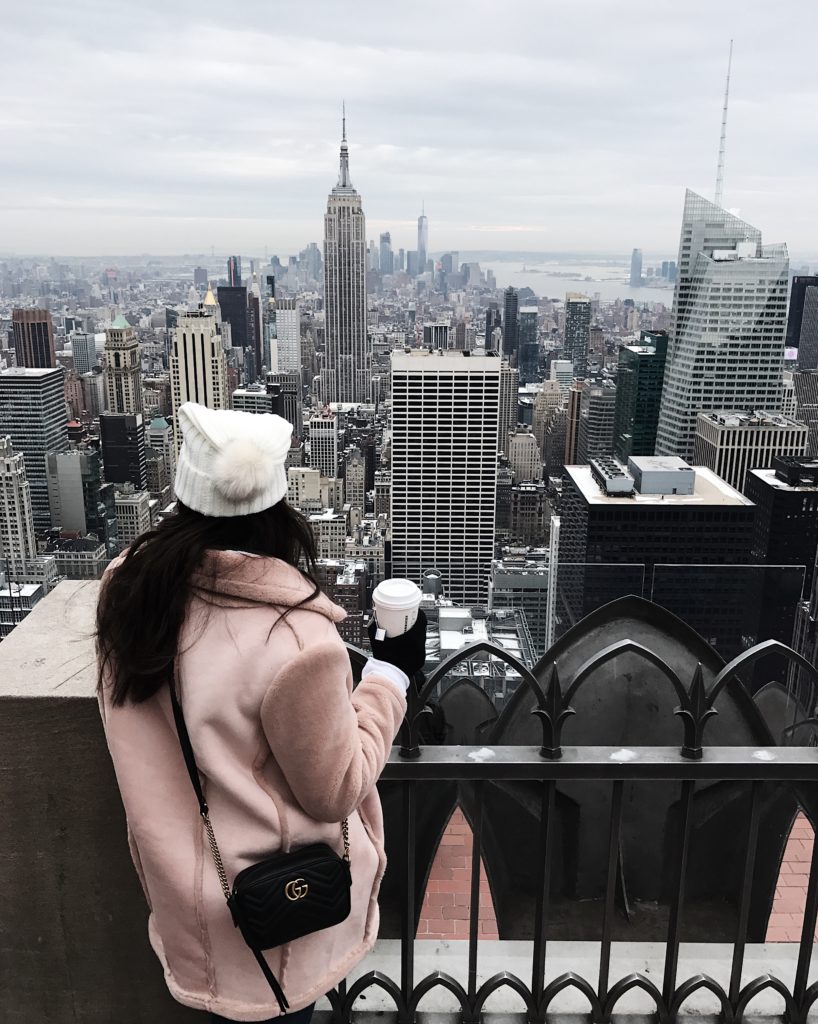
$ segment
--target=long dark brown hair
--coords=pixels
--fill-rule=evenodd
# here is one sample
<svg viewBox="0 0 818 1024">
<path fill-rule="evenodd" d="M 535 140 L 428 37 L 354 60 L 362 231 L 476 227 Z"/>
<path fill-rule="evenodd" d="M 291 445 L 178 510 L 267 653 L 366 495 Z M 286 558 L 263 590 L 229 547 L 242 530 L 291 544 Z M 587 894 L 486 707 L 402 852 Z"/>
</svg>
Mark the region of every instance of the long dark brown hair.
<svg viewBox="0 0 818 1024">
<path fill-rule="evenodd" d="M 173 666 L 192 588 L 191 576 L 202 567 L 206 552 L 211 549 L 234 550 L 276 557 L 298 568 L 315 589 L 298 604 L 302 604 L 321 593 L 314 576 L 316 551 L 312 529 L 302 515 L 283 500 L 268 509 L 250 515 L 230 517 L 208 517 L 177 503 L 177 512 L 138 538 L 129 548 L 121 564 L 105 578 L 97 609 L 96 630 L 99 670 L 98 686 L 100 690 L 109 667 L 111 699 L 114 706 L 146 701 L 172 678 Z"/>
</svg>

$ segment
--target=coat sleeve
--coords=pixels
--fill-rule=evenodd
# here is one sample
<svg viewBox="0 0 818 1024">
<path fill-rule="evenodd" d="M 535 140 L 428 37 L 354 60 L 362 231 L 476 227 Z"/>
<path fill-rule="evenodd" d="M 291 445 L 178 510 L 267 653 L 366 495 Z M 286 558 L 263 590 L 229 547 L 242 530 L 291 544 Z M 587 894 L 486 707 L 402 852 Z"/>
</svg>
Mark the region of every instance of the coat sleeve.
<svg viewBox="0 0 818 1024">
<path fill-rule="evenodd" d="M 405 713 L 406 703 L 393 682 L 372 673 L 352 693 L 352 678 L 348 654 L 342 644 L 328 640 L 309 645 L 278 672 L 261 703 L 261 723 L 272 752 L 300 806 L 317 821 L 337 822 L 356 810 L 377 782 Z"/>
</svg>

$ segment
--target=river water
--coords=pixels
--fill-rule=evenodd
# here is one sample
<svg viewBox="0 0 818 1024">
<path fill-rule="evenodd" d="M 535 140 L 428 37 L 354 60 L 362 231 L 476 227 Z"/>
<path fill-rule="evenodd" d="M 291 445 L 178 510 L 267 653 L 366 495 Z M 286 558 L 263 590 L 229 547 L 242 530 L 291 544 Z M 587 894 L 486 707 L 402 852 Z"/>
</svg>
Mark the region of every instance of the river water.
<svg viewBox="0 0 818 1024">
<path fill-rule="evenodd" d="M 512 284 L 515 288 L 528 287 L 539 297 L 564 299 L 567 292 L 579 292 L 593 298 L 597 292 L 602 301 L 611 301 L 630 298 L 639 303 L 662 303 L 669 308 L 673 299 L 673 286 L 659 287 L 629 287 L 629 264 L 614 262 L 591 264 L 572 264 L 553 261 L 545 262 L 503 261 L 480 261 L 481 271 L 493 270 L 498 287 L 504 288 Z"/>
</svg>

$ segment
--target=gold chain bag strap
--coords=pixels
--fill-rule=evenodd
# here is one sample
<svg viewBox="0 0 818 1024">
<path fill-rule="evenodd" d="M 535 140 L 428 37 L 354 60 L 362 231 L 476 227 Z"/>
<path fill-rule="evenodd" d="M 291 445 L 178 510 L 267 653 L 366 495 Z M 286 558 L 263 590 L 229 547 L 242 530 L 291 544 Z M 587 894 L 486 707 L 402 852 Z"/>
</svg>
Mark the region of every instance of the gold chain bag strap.
<svg viewBox="0 0 818 1024">
<path fill-rule="evenodd" d="M 349 916 L 351 882 L 348 819 L 341 822 L 344 852 L 341 857 L 326 843 L 316 843 L 285 854 L 276 854 L 244 869 L 235 878 L 231 889 L 210 818 L 184 717 L 176 693 L 175 682 L 172 678 L 169 688 L 176 730 L 186 765 L 196 796 L 212 856 L 226 902 L 234 921 L 255 958 L 278 1002 L 282 1014 L 288 1012 L 289 1006 L 283 991 L 261 952 L 279 946 L 311 933 L 339 924 Z"/>
</svg>

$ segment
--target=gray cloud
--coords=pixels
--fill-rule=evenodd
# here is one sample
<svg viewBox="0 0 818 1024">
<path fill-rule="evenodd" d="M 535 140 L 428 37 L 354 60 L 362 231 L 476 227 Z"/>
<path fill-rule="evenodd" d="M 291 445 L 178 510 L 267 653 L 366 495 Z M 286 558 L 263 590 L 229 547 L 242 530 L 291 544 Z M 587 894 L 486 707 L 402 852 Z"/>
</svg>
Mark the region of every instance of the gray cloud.
<svg viewBox="0 0 818 1024">
<path fill-rule="evenodd" d="M 425 199 L 432 247 L 627 250 L 634 245 L 670 255 L 675 249 L 684 186 L 712 192 L 728 40 L 736 38 L 724 200 L 775 240 L 786 240 L 797 255 L 818 253 L 818 143 L 815 136 L 818 80 L 813 54 L 818 12 L 812 0 L 791 0 L 774 11 L 769 3 L 576 0 L 560 4 L 538 0 L 441 4 L 422 0 L 399 8 L 368 0 L 347 5 L 321 0 L 299 5 L 254 0 L 238 7 L 210 1 L 125 4 L 45 1 L 4 15 L 3 105 L 0 121 L 7 144 L 0 155 L 0 246 L 5 251 L 69 253 L 220 250 L 292 252 L 321 235 L 324 201 L 336 175 L 340 99 L 347 101 L 353 182 L 363 194 L 370 236 L 391 228 L 395 245 L 411 246 L 421 199 Z"/>
</svg>

